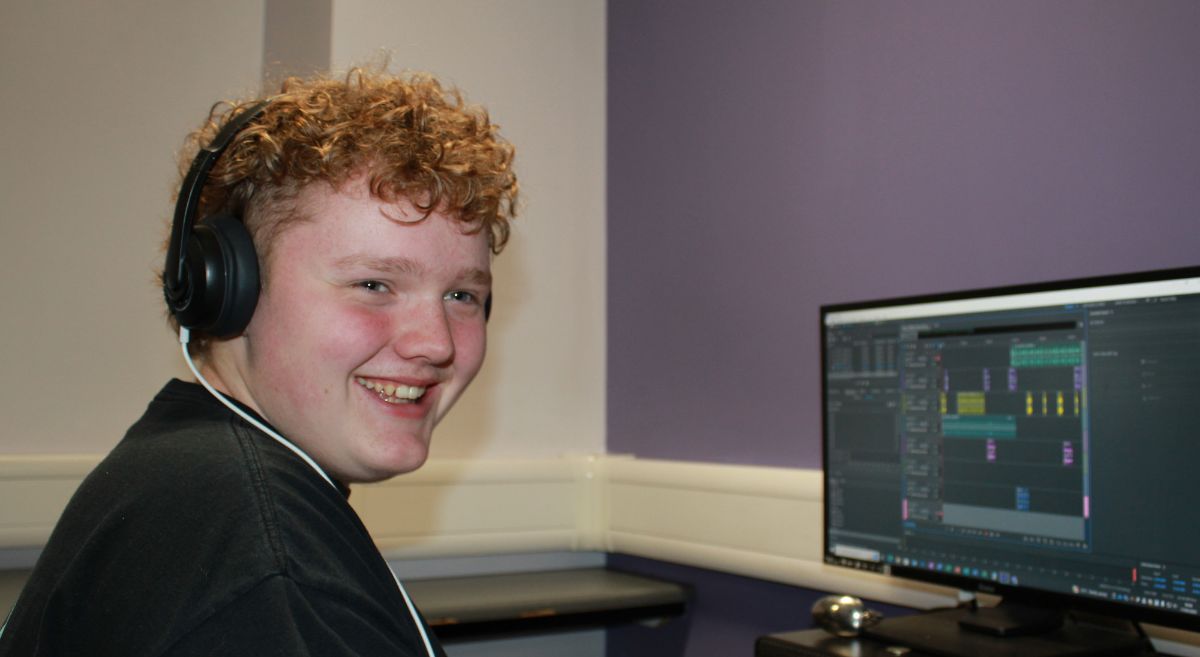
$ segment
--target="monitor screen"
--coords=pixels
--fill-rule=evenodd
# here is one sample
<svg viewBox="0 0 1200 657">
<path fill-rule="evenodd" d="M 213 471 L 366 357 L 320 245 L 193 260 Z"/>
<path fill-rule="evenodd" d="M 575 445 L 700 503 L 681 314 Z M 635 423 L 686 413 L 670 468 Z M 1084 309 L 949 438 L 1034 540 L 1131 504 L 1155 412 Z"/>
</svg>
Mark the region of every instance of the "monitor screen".
<svg viewBox="0 0 1200 657">
<path fill-rule="evenodd" d="M 821 309 L 825 495 L 825 562 L 1064 607 L 1079 608 L 1188 629 L 1200 629 L 1200 268 L 1195 268 L 830 306 Z"/>
</svg>

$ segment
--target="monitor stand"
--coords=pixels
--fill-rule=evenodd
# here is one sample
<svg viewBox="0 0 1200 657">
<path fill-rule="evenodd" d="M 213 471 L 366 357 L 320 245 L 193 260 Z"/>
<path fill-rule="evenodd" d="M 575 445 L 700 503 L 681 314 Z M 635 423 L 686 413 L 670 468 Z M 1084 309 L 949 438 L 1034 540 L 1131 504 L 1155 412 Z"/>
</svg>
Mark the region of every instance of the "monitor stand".
<svg viewBox="0 0 1200 657">
<path fill-rule="evenodd" d="M 864 631 L 865 635 L 892 645 L 901 646 L 936 657 L 1123 657 L 1152 651 L 1148 640 L 1139 633 L 1064 617 L 1058 612 L 1043 613 L 1013 606 L 1003 606 L 992 608 L 956 608 L 887 619 Z"/>
<path fill-rule="evenodd" d="M 1028 636 L 1048 633 L 1061 628 L 1065 622 L 1062 611 L 1017 604 L 1002 603 L 994 607 L 970 607 L 968 613 L 958 618 L 958 625 L 965 630 L 1000 637 Z"/>
</svg>

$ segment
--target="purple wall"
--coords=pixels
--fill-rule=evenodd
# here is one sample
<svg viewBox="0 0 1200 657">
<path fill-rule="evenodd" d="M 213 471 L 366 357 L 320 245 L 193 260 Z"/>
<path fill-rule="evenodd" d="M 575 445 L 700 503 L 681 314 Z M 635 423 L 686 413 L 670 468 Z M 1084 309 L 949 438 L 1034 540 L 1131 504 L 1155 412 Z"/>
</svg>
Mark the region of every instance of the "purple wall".
<svg viewBox="0 0 1200 657">
<path fill-rule="evenodd" d="M 1196 264 L 1200 255 L 1200 4 L 1191 0 L 1141 2 L 1010 0 L 979 1 L 609 0 L 608 450 L 652 458 L 808 467 L 820 466 L 817 307 L 824 303 Z"/>
<path fill-rule="evenodd" d="M 818 305 L 826 303 L 1198 264 L 1200 256 L 1200 1 L 907 0 L 608 0 L 609 57 L 608 280 L 608 450 L 651 458 L 818 468 L 820 458 Z M 756 635 L 804 627 L 814 591 L 614 555 L 612 565 L 691 582 L 699 595 L 686 621 L 658 633 L 632 628 L 609 632 L 609 655 L 750 655 Z"/>
</svg>

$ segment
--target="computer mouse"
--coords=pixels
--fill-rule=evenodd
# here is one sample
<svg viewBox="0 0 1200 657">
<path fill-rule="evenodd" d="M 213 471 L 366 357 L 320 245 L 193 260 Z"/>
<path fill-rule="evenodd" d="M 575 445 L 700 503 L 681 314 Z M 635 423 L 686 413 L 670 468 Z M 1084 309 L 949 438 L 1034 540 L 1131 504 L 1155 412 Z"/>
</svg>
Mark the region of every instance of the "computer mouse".
<svg viewBox="0 0 1200 657">
<path fill-rule="evenodd" d="M 847 595 L 829 595 L 821 598 L 815 602 L 812 608 L 813 621 L 818 626 L 836 636 L 843 637 L 856 636 L 864 629 L 882 620 L 882 615 L 867 608 L 861 599 Z"/>
</svg>

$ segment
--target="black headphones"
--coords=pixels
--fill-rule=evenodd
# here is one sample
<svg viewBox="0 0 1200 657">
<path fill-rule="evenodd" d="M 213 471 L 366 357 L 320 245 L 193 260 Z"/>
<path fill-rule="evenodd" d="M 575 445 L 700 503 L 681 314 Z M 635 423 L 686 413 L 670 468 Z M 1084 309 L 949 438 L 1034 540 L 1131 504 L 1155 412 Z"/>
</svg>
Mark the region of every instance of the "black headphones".
<svg viewBox="0 0 1200 657">
<path fill-rule="evenodd" d="M 264 111 L 270 101 L 264 100 L 248 108 L 227 123 L 208 146 L 200 150 L 186 174 L 177 200 L 163 274 L 163 289 L 168 308 L 183 329 L 202 331 L 211 336 L 221 338 L 237 335 L 246 328 L 255 310 L 260 289 L 259 265 L 252 239 L 241 218 L 229 213 L 215 214 L 197 223 L 194 218 L 210 170 L 237 134 Z M 493 297 L 490 293 L 484 302 L 485 322 L 490 316 Z"/>
<path fill-rule="evenodd" d="M 258 261 L 250 234 L 239 217 L 226 213 L 210 216 L 197 223 L 194 218 L 210 169 L 239 132 L 262 113 L 270 101 L 262 101 L 239 114 L 227 123 L 208 146 L 200 150 L 186 174 L 177 200 L 163 274 L 164 295 L 169 309 L 183 328 L 202 331 L 214 337 L 229 337 L 242 332 L 249 322 L 257 303 L 260 286 Z"/>
</svg>

